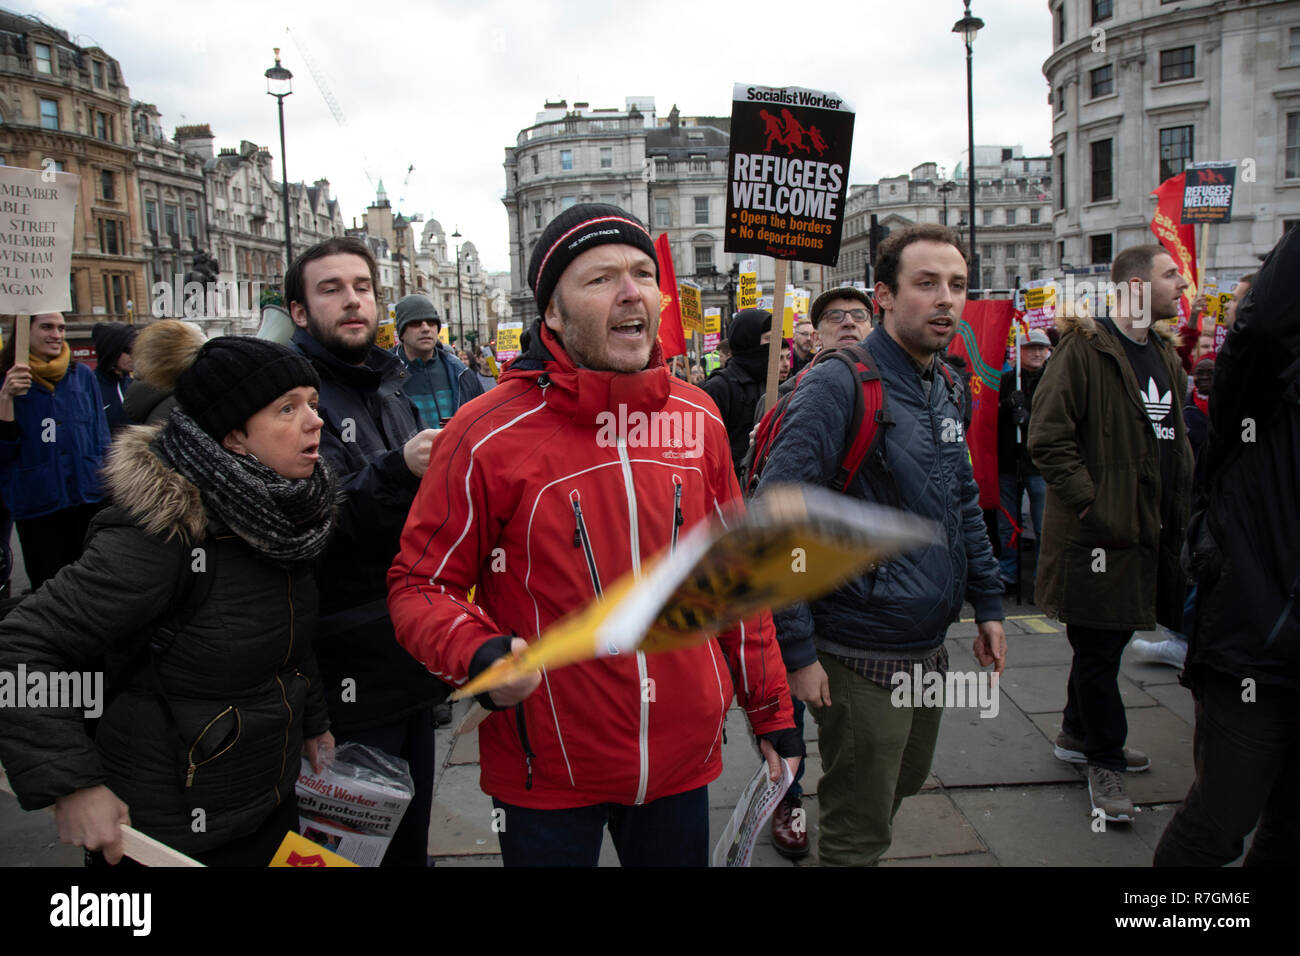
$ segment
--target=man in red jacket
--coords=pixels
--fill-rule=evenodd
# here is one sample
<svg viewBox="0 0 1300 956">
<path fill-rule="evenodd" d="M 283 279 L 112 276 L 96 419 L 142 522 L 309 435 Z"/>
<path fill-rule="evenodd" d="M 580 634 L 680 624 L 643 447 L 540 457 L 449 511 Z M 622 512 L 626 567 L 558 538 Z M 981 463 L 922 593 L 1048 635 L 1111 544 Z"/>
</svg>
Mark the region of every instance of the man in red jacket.
<svg viewBox="0 0 1300 956">
<path fill-rule="evenodd" d="M 739 498 L 723 422 L 703 391 L 669 375 L 656 340 L 659 318 L 658 268 L 650 235 L 638 220 L 615 206 L 586 204 L 565 209 L 543 232 L 530 261 L 529 277 L 541 318 L 532 326 L 524 353 L 502 373 L 498 387 L 464 406 L 434 444 L 430 468 L 413 503 L 389 579 L 389 607 L 399 642 L 438 677 L 460 687 L 499 657 L 530 642 L 555 621 L 589 604 L 609 585 Z M 767 612 L 685 651 L 607 656 L 525 678 L 478 698 L 493 714 L 480 726 L 481 786 L 506 813 L 499 839 L 505 865 L 596 865 L 606 824 L 623 865 L 707 865 L 709 848 L 707 786 L 720 772 L 724 719 L 734 691 L 775 777 L 782 757 L 796 769 L 803 754 L 770 616 Z"/>
</svg>

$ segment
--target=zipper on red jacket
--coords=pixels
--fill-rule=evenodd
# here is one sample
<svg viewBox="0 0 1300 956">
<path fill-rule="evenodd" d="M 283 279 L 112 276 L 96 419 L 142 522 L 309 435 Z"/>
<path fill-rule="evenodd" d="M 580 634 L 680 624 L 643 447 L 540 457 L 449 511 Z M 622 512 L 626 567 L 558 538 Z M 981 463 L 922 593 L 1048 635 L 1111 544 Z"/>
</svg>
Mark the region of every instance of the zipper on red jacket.
<svg viewBox="0 0 1300 956">
<path fill-rule="evenodd" d="M 516 723 L 526 762 L 526 777 L 525 790 L 531 790 L 533 777 L 532 762 L 535 756 L 531 749 L 527 735 L 523 704 L 516 704 Z"/>
<path fill-rule="evenodd" d="M 671 532 L 671 540 L 670 551 L 675 551 L 678 540 L 679 530 L 684 523 L 684 519 L 681 507 L 681 502 L 683 491 L 682 479 L 677 475 L 673 473 L 672 478 L 674 485 L 674 511 L 673 524 Z"/>
<path fill-rule="evenodd" d="M 594 556 L 594 552 L 587 531 L 580 504 L 580 493 L 575 489 L 570 492 L 571 505 L 575 515 L 575 529 L 573 542 L 575 548 L 579 547 L 583 549 L 586 562 L 595 595 L 599 597 L 603 593 Z"/>
</svg>

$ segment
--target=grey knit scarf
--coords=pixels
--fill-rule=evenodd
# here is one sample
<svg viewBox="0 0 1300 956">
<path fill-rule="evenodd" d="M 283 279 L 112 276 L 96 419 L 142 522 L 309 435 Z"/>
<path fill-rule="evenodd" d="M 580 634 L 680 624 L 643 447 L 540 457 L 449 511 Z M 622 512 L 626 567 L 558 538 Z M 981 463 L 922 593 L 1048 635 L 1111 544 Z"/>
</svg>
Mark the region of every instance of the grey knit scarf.
<svg viewBox="0 0 1300 956">
<path fill-rule="evenodd" d="M 336 479 L 325 457 L 320 457 L 310 478 L 292 479 L 284 477 L 251 456 L 228 452 L 177 406 L 158 438 L 161 449 L 176 470 L 199 489 L 203 502 L 241 538 L 255 550 L 283 567 L 314 559 L 326 548 L 334 521 Z"/>
</svg>

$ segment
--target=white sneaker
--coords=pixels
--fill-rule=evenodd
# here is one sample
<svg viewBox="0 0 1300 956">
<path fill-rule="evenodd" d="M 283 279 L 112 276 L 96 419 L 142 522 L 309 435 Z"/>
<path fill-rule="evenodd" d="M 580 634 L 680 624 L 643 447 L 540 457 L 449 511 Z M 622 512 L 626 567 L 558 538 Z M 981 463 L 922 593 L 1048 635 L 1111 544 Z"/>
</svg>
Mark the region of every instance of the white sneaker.
<svg viewBox="0 0 1300 956">
<path fill-rule="evenodd" d="M 1138 638 L 1133 640 L 1131 645 L 1135 659 L 1142 662 L 1170 665 L 1181 669 L 1185 666 L 1187 643 L 1175 637 L 1170 637 L 1164 640 L 1152 641 Z"/>
</svg>

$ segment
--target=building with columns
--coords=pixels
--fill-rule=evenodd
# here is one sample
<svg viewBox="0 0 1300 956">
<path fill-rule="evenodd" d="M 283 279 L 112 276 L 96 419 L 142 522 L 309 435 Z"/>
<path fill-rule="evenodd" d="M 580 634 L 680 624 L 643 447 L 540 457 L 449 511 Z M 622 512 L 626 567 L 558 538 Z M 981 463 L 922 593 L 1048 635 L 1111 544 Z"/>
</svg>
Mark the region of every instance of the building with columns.
<svg viewBox="0 0 1300 956">
<path fill-rule="evenodd" d="M 1225 283 L 1257 267 L 1260 259 L 1300 217 L 1300 3 L 1265 0 L 1130 0 L 1051 0 L 1053 52 L 1043 64 L 1053 117 L 1053 225 L 1056 265 L 1074 267 L 1107 263 L 1122 247 L 1155 241 L 1149 226 L 1156 203 L 1149 193 L 1192 161 L 1237 161 L 1238 167 L 1231 223 L 1211 226 L 1206 272 Z"/>
<path fill-rule="evenodd" d="M 140 200 L 144 216 L 143 252 L 147 260 L 146 276 L 150 289 L 157 282 L 173 282 L 176 274 L 184 275 L 192 266 L 195 253 L 209 250 L 206 194 L 202 160 L 165 136 L 159 111 L 153 104 L 135 102 L 132 106 Z"/>
</svg>

